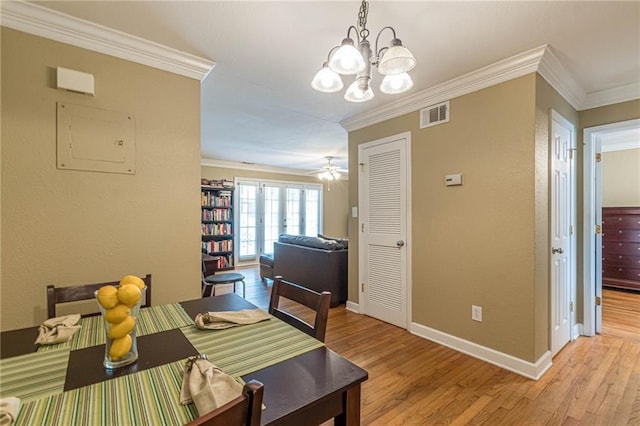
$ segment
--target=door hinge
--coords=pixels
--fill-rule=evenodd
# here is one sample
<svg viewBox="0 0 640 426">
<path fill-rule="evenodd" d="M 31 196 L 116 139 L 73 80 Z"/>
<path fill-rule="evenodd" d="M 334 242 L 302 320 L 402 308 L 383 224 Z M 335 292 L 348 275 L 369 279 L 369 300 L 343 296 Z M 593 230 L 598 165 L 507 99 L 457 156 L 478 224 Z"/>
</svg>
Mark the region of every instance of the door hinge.
<svg viewBox="0 0 640 426">
<path fill-rule="evenodd" d="M 595 297 L 595 305 L 597 306 L 601 306 L 601 297 Z"/>
<path fill-rule="evenodd" d="M 364 224 L 365 223 L 361 224 L 361 232 L 364 232 Z"/>
<path fill-rule="evenodd" d="M 365 168 L 365 163 L 362 162 L 360 163 L 359 164 L 361 168 L 361 172 L 364 172 Z"/>
<path fill-rule="evenodd" d="M 365 290 L 365 284 L 363 283 L 361 283 L 361 292 L 364 292 Z"/>
<path fill-rule="evenodd" d="M 572 302 L 570 302 L 570 306 L 569 309 L 570 307 L 570 312 L 573 312 L 574 310 L 574 303 Z"/>
<path fill-rule="evenodd" d="M 595 225 L 595 233 L 597 234 L 601 234 L 601 225 Z"/>
<path fill-rule="evenodd" d="M 595 161 L 597 162 L 601 162 L 601 153 L 596 153 L 595 156 Z"/>
<path fill-rule="evenodd" d="M 573 227 L 574 226 L 570 225 L 569 230 L 569 235 L 572 236 L 573 234 Z"/>
</svg>

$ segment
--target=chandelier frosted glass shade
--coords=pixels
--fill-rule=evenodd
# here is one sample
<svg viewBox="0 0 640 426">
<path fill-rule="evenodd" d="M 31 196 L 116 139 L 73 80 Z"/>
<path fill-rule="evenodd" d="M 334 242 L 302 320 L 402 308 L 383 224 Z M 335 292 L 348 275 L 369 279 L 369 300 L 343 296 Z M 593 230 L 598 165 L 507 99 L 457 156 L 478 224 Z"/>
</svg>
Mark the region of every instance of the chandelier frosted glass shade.
<svg viewBox="0 0 640 426">
<path fill-rule="evenodd" d="M 407 73 L 400 73 L 402 74 L 386 75 L 383 80 L 380 87 L 381 92 L 388 94 L 399 94 L 409 90 L 413 87 L 413 81 Z"/>
<path fill-rule="evenodd" d="M 391 44 L 393 44 L 384 53 L 384 54 L 380 59 L 378 66 L 378 71 L 384 75 L 389 75 L 405 73 L 414 68 L 416 64 L 416 60 L 410 51 L 402 45 L 400 39 L 394 39 Z"/>
<path fill-rule="evenodd" d="M 322 69 L 317 72 L 313 79 L 311 83 L 312 88 L 318 91 L 326 93 L 333 93 L 341 90 L 344 86 L 342 81 L 339 75 L 328 67 L 327 63 L 325 62 Z"/>
<path fill-rule="evenodd" d="M 353 40 L 349 38 L 345 38 L 342 43 L 342 44 L 330 57 L 328 63 L 329 68 L 339 74 L 348 75 L 353 75 L 364 70 L 366 66 L 365 60 L 362 55 L 354 45 Z"/>
<path fill-rule="evenodd" d="M 370 100 L 374 98 L 374 94 L 370 86 L 368 84 L 366 90 L 361 89 L 357 80 L 350 85 L 344 95 L 344 99 L 350 102 L 356 102 L 354 103 L 365 102 Z"/>
</svg>

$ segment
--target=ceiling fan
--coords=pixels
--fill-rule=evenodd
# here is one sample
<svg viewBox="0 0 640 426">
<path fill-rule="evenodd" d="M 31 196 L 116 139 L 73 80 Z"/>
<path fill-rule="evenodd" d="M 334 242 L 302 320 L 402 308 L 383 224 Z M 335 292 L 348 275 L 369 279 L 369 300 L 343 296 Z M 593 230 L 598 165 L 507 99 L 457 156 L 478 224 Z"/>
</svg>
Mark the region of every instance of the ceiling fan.
<svg viewBox="0 0 640 426">
<path fill-rule="evenodd" d="M 332 161 L 334 157 L 332 156 L 326 156 L 327 163 L 321 169 L 316 172 L 319 179 L 331 181 L 340 179 L 343 173 L 348 173 L 348 171 L 341 169 Z"/>
</svg>

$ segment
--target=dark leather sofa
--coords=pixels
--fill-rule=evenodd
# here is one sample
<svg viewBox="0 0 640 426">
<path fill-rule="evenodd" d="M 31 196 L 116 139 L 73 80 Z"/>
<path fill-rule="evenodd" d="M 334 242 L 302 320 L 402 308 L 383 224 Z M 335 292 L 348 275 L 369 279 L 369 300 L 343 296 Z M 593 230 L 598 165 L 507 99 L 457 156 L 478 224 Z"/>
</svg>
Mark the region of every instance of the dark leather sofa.
<svg viewBox="0 0 640 426">
<path fill-rule="evenodd" d="M 328 291 L 332 293 L 330 306 L 334 307 L 347 301 L 348 260 L 348 248 L 343 248 L 347 241 L 338 239 L 332 240 L 316 237 L 309 237 L 289 235 L 284 234 L 279 237 L 279 241 L 274 243 L 273 274 L 282 276 L 285 280 L 289 280 L 318 292 Z"/>
</svg>

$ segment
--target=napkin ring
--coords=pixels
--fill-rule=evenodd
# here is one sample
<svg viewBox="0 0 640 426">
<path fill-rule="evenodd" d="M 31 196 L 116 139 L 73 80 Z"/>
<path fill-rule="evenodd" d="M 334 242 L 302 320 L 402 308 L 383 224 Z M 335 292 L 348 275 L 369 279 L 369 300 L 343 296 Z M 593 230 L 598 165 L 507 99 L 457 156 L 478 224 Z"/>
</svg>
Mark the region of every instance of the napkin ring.
<svg viewBox="0 0 640 426">
<path fill-rule="evenodd" d="M 193 364 L 196 360 L 208 360 L 208 358 L 206 354 L 202 353 L 194 356 L 189 357 L 186 362 L 186 369 L 187 371 L 191 371 Z"/>
</svg>

